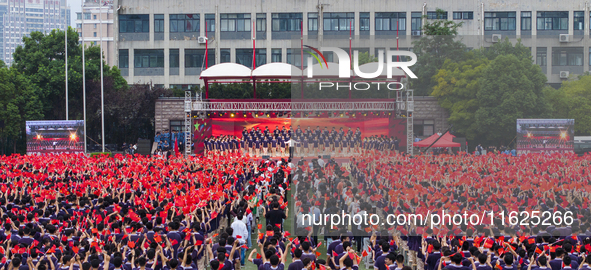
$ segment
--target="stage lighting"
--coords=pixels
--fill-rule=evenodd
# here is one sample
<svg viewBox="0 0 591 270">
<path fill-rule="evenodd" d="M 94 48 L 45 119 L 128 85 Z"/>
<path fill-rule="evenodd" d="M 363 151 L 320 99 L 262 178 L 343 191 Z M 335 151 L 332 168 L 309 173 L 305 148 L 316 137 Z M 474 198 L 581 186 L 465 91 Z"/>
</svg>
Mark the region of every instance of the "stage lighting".
<svg viewBox="0 0 591 270">
<path fill-rule="evenodd" d="M 254 117 L 258 117 L 258 113 L 257 112 L 254 116 Z"/>
<path fill-rule="evenodd" d="M 342 113 L 341 112 L 340 117 L 344 117 L 344 114 Z"/>
<path fill-rule="evenodd" d="M 75 140 L 76 138 L 76 134 L 71 134 L 70 136 L 70 140 Z"/>
<path fill-rule="evenodd" d="M 566 132 L 561 132 L 560 134 L 560 138 L 563 139 L 567 138 L 566 137 Z"/>
<path fill-rule="evenodd" d="M 363 116 L 367 116 L 367 113 L 364 113 Z"/>
<path fill-rule="evenodd" d="M 230 117 L 234 117 L 235 116 L 233 112 L 232 114 L 231 112 Z"/>
<path fill-rule="evenodd" d="M 270 114 L 268 113 L 265 115 L 268 117 L 270 117 Z"/>
<path fill-rule="evenodd" d="M 244 114 L 243 113 L 243 117 L 246 117 L 248 115 Z"/>
<path fill-rule="evenodd" d="M 36 136 L 38 140 L 41 139 L 41 135 L 38 135 Z"/>
</svg>

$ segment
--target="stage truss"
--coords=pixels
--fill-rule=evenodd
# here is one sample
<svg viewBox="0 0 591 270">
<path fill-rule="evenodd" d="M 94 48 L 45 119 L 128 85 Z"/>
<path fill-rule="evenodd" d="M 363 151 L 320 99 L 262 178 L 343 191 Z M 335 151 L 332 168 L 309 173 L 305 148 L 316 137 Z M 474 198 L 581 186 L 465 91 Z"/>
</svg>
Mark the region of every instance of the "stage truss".
<svg viewBox="0 0 591 270">
<path fill-rule="evenodd" d="M 213 102 L 201 100 L 199 95 L 196 100 L 192 100 L 190 91 L 185 91 L 185 129 L 189 136 L 185 136 L 185 155 L 189 155 L 192 148 L 191 115 L 194 111 L 197 115 L 204 115 L 208 112 L 289 112 L 293 113 L 302 112 L 332 112 L 337 111 L 360 112 L 380 112 L 385 111 L 390 112 L 395 111 L 397 115 L 403 115 L 407 120 L 407 154 L 413 155 L 413 141 L 414 136 L 413 127 L 413 117 L 414 103 L 412 90 L 397 91 L 396 97 L 396 101 L 362 101 L 340 102 L 301 102 L 297 101 L 291 102 L 275 102 L 271 101 L 265 102 L 253 102 L 217 101 Z"/>
</svg>

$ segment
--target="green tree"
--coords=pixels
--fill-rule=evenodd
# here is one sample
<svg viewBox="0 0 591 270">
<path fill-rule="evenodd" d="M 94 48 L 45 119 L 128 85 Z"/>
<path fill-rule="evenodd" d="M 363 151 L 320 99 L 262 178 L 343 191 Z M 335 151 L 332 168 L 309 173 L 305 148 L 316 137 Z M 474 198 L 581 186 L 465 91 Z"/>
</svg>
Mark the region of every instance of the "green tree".
<svg viewBox="0 0 591 270">
<path fill-rule="evenodd" d="M 367 63 L 373 62 L 377 62 L 378 60 L 378 58 L 374 56 L 369 54 L 369 52 L 359 52 L 358 55 L 358 65 L 360 66 Z M 385 58 L 385 55 L 384 56 Z"/>
<path fill-rule="evenodd" d="M 509 41 L 509 38 L 506 38 L 501 42 L 496 43 L 489 47 L 479 51 L 482 54 L 490 60 L 494 60 L 497 56 L 502 55 L 508 55 L 510 54 L 515 56 L 519 59 L 532 59 L 531 52 L 529 48 L 525 46 L 521 43 L 521 39 L 517 39 L 517 42 L 514 46 L 513 43 Z"/>
<path fill-rule="evenodd" d="M 46 120 L 65 119 L 65 31 L 53 29 L 50 33 L 32 32 L 30 37 L 23 37 L 24 46 L 18 46 L 13 55 L 14 59 L 13 66 L 17 71 L 26 76 L 41 89 L 39 98 L 42 102 L 43 113 Z M 68 79 L 69 119 L 82 119 L 82 47 L 79 43 L 78 33 L 73 28 L 68 28 Z M 98 46 L 91 46 L 85 49 L 86 71 L 87 84 L 100 79 L 100 71 L 101 51 Z M 117 68 L 111 68 L 104 62 L 103 69 L 105 80 L 112 80 L 111 88 L 104 91 L 126 91 L 127 83 Z"/>
<path fill-rule="evenodd" d="M 543 89 L 546 82 L 546 77 L 541 71 L 540 67 L 532 63 L 531 59 L 520 59 L 513 54 L 497 56 L 483 71 L 482 77 L 479 81 L 480 89 L 477 94 L 477 98 L 479 107 L 475 114 L 477 129 L 483 143 L 491 145 L 507 145 L 516 136 L 516 118 L 543 118 L 549 115 L 549 107 L 543 94 Z"/>
<path fill-rule="evenodd" d="M 455 62 L 449 59 L 445 61 L 443 66 L 434 77 L 436 84 L 431 95 L 437 97 L 439 104 L 449 112 L 448 122 L 454 126 L 453 130 L 457 134 L 465 136 L 470 142 L 478 138 L 478 126 L 474 115 L 478 108 L 477 94 L 480 89 L 479 81 L 483 75 L 483 70 L 486 69 L 490 61 L 483 57 L 481 57 L 472 51 L 464 62 Z"/>
<path fill-rule="evenodd" d="M 7 68 L 2 61 L 0 69 L 0 120 L 4 122 L 4 127 L 0 129 L 0 143 L 2 146 L 1 154 L 24 152 L 24 148 L 22 143 L 25 139 L 25 121 L 30 120 L 40 120 L 43 116 L 41 102 L 38 97 L 40 89 L 25 76 L 16 71 L 14 68 Z"/>
<path fill-rule="evenodd" d="M 546 95 L 551 105 L 552 113 L 554 118 L 560 118 L 575 119 L 575 135 L 591 135 L 591 106 L 591 75 L 582 75 L 576 80 L 565 81 L 558 90 L 550 88 L 544 90 Z"/>
<path fill-rule="evenodd" d="M 425 35 L 418 40 L 413 42 L 413 51 L 418 57 L 416 64 L 410 67 L 418 78 L 410 80 L 411 86 L 415 95 L 420 96 L 430 95 L 436 83 L 432 78 L 443 65 L 448 58 L 458 62 L 464 60 L 467 49 L 465 45 L 457 39 L 457 29 L 463 24 L 447 20 L 434 19 L 436 20 L 426 20 L 423 30 Z M 437 14 L 444 14 L 443 10 L 437 9 Z"/>
</svg>

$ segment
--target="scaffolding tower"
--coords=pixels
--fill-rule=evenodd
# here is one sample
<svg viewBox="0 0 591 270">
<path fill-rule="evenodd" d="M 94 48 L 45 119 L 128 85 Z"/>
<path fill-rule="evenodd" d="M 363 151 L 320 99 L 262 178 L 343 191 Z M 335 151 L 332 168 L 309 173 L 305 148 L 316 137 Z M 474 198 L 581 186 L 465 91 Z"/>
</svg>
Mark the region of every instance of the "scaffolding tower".
<svg viewBox="0 0 591 270">
<path fill-rule="evenodd" d="M 187 157 L 191 154 L 191 144 L 192 138 L 191 125 L 192 103 L 192 95 L 190 90 L 186 90 L 188 91 L 185 91 L 184 110 L 185 115 L 184 126 L 184 130 L 185 134 L 184 139 L 185 140 L 184 145 L 184 156 Z"/>
</svg>

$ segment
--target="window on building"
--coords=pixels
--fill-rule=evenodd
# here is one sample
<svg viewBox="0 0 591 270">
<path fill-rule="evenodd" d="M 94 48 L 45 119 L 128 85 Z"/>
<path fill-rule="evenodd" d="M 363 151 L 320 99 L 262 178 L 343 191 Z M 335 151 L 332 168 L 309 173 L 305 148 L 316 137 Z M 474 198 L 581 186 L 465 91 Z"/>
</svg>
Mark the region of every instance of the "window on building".
<svg viewBox="0 0 591 270">
<path fill-rule="evenodd" d="M 97 24 L 95 22 L 94 27 L 94 29 L 97 29 Z"/>
<path fill-rule="evenodd" d="M 537 30 L 568 30 L 568 11 L 555 11 L 547 12 L 537 11 Z"/>
<path fill-rule="evenodd" d="M 297 67 L 301 67 L 301 52 L 298 48 L 298 50 L 292 50 L 291 48 L 287 48 L 286 51 L 286 62 L 289 64 L 291 64 Z M 304 60 L 304 68 L 307 64 L 307 61 Z M 326 54 L 322 53 L 325 55 L 326 58 Z"/>
<path fill-rule="evenodd" d="M 145 33 L 149 32 L 149 15 L 145 14 L 146 15 L 139 15 L 136 14 L 132 15 L 119 15 L 119 21 L 120 33 Z"/>
<path fill-rule="evenodd" d="M 172 68 L 179 68 L 179 49 L 169 49 L 169 67 Z"/>
<path fill-rule="evenodd" d="M 266 32 L 266 13 L 257 13 L 256 16 L 256 31 L 259 32 Z"/>
<path fill-rule="evenodd" d="M 318 13 L 316 12 L 311 12 L 307 14 L 308 16 L 308 31 L 318 31 Z"/>
<path fill-rule="evenodd" d="M 83 24 L 76 24 L 76 28 L 79 29 L 81 29 L 82 25 Z"/>
<path fill-rule="evenodd" d="M 537 64 L 541 66 L 547 66 L 547 48 L 545 47 L 537 47 L 536 52 L 536 64 Z"/>
<path fill-rule="evenodd" d="M 437 12 L 439 11 L 431 11 L 427 12 L 427 19 L 442 19 L 447 20 L 447 11 Z"/>
<path fill-rule="evenodd" d="M 206 30 L 208 32 L 215 32 L 215 14 L 205 14 L 205 18 Z"/>
<path fill-rule="evenodd" d="M 200 32 L 200 14 L 169 14 L 170 33 L 183 32 Z"/>
<path fill-rule="evenodd" d="M 97 15 L 93 15 L 93 19 L 96 20 L 97 19 Z"/>
<path fill-rule="evenodd" d="M 283 31 L 281 32 L 290 31 L 288 32 L 295 31 L 301 31 L 301 26 L 303 17 L 302 13 L 272 13 L 272 31 Z"/>
<path fill-rule="evenodd" d="M 164 15 L 162 14 L 155 14 L 154 17 L 154 32 L 163 33 L 164 31 Z"/>
<path fill-rule="evenodd" d="M 93 44 L 95 47 L 97 45 L 97 41 L 94 41 Z"/>
<path fill-rule="evenodd" d="M 573 17 L 574 25 L 573 29 L 576 30 L 583 30 L 584 28 L 584 11 L 574 11 Z"/>
<path fill-rule="evenodd" d="M 280 48 L 276 48 L 278 49 L 272 49 L 271 62 L 282 62 L 282 49 Z"/>
<path fill-rule="evenodd" d="M 583 50 L 581 47 L 577 48 L 557 48 L 552 48 L 552 66 L 583 66 Z"/>
<path fill-rule="evenodd" d="M 485 30 L 502 31 L 512 31 L 516 30 L 516 12 L 485 12 L 484 21 L 485 26 Z"/>
<path fill-rule="evenodd" d="M 252 14 L 244 13 L 240 14 L 220 14 L 220 30 L 223 32 L 246 32 L 251 31 L 251 23 L 250 19 Z"/>
<path fill-rule="evenodd" d="M 434 134 L 434 120 L 414 120 L 413 127 L 416 136 L 430 136 Z"/>
<path fill-rule="evenodd" d="M 129 68 L 129 53 L 128 49 L 120 49 L 119 52 L 119 68 Z"/>
<path fill-rule="evenodd" d="M 252 68 L 253 64 L 253 50 L 251 49 L 236 49 L 236 63 L 241 64 L 250 68 Z M 256 49 L 255 62 L 256 60 L 256 66 L 260 66 L 266 64 L 266 49 Z"/>
<path fill-rule="evenodd" d="M 359 20 L 360 26 L 359 24 L 360 31 L 369 31 L 370 29 L 370 13 L 368 12 L 361 12 L 360 15 L 360 22 Z"/>
<path fill-rule="evenodd" d="M 375 27 L 376 31 L 392 31 L 399 30 L 406 31 L 406 12 L 375 12 Z"/>
<path fill-rule="evenodd" d="M 82 14 L 80 13 L 76 13 L 76 18 L 77 20 L 81 20 L 82 18 Z"/>
<path fill-rule="evenodd" d="M 473 18 L 473 12 L 453 12 L 453 19 L 456 20 L 472 20 Z"/>
<path fill-rule="evenodd" d="M 531 25 L 532 24 L 531 17 L 531 12 L 529 11 L 522 11 L 521 14 L 521 30 L 528 31 L 532 30 Z"/>
<path fill-rule="evenodd" d="M 97 37 L 97 32 L 93 32 L 93 36 L 96 37 Z"/>
<path fill-rule="evenodd" d="M 182 120 L 170 120 L 170 129 L 171 133 L 173 131 L 181 132 L 183 130 L 184 126 L 184 121 Z M 178 88 L 176 87 L 170 87 L 173 88 Z"/>
<path fill-rule="evenodd" d="M 354 30 L 354 13 L 352 12 L 346 13 L 342 12 L 328 12 L 323 14 L 324 18 L 323 19 L 323 31 L 345 31 Z"/>
<path fill-rule="evenodd" d="M 422 13 L 420 12 L 412 12 L 411 15 L 411 30 L 414 36 L 415 35 L 420 35 L 422 30 Z"/>
<path fill-rule="evenodd" d="M 86 20 L 90 20 L 91 18 L 91 13 L 88 12 L 87 14 L 85 11 L 84 15 L 84 19 Z"/>
<path fill-rule="evenodd" d="M 181 90 L 197 90 L 201 87 L 200 86 L 199 84 L 170 84 L 169 88 L 173 89 L 174 88 Z M 176 121 L 174 124 L 177 125 Z M 194 91 L 192 91 L 193 93 L 194 95 Z M 184 121 L 180 121 L 178 122 L 182 122 Z"/>
<path fill-rule="evenodd" d="M 205 68 L 205 49 L 184 49 L 185 57 L 185 68 Z M 215 52 L 212 50 L 208 50 L 208 57 L 207 62 L 209 68 L 215 64 Z"/>
<path fill-rule="evenodd" d="M 164 49 L 134 49 L 134 68 L 164 68 Z"/>
<path fill-rule="evenodd" d="M 231 62 L 231 49 L 220 49 L 220 63 L 224 63 Z"/>
</svg>

